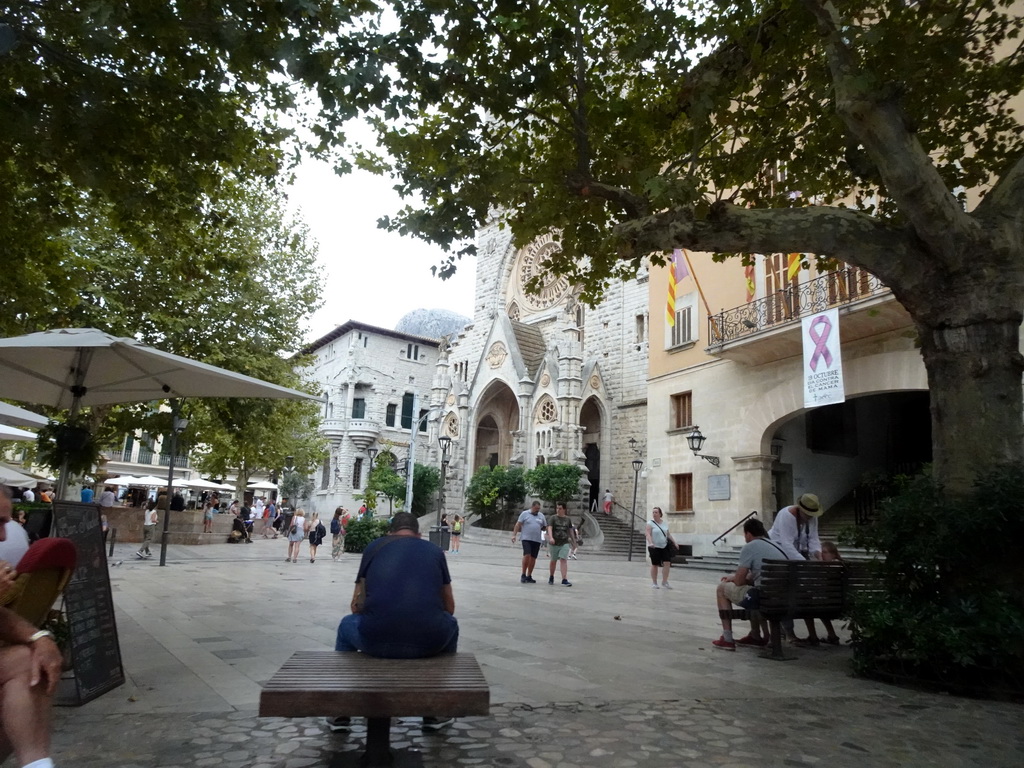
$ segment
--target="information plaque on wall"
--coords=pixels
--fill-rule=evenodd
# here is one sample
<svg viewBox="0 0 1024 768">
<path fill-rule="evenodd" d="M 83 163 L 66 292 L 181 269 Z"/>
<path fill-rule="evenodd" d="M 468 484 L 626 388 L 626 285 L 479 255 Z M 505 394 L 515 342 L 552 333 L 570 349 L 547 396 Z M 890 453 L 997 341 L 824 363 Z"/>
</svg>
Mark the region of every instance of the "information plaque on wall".
<svg viewBox="0 0 1024 768">
<path fill-rule="evenodd" d="M 723 500 L 728 500 L 731 498 L 730 475 L 725 474 L 719 475 L 710 475 L 708 478 L 708 501 Z"/>
<path fill-rule="evenodd" d="M 64 604 L 70 635 L 70 651 L 74 679 L 62 679 L 54 702 L 61 705 L 81 705 L 125 683 L 106 556 L 104 550 L 98 507 L 94 504 L 60 501 L 54 503 L 54 536 L 70 539 L 77 549 L 77 565 L 64 593 Z"/>
</svg>

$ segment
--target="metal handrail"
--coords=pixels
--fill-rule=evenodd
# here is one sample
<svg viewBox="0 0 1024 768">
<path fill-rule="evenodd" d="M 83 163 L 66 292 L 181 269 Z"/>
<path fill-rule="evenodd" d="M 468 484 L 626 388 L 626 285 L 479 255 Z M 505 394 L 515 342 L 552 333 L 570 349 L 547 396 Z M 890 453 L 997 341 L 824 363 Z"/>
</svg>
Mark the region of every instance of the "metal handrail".
<svg viewBox="0 0 1024 768">
<path fill-rule="evenodd" d="M 716 545 L 719 541 L 724 540 L 725 536 L 752 517 L 756 517 L 758 513 L 754 510 L 725 531 L 711 542 L 712 546 Z"/>
<path fill-rule="evenodd" d="M 889 290 L 878 278 L 861 269 L 849 267 L 829 273 L 794 288 L 790 286 L 763 298 L 708 317 L 708 331 L 709 347 L 716 347 L 773 327 L 785 325 L 830 308 L 851 303 Z"/>
</svg>

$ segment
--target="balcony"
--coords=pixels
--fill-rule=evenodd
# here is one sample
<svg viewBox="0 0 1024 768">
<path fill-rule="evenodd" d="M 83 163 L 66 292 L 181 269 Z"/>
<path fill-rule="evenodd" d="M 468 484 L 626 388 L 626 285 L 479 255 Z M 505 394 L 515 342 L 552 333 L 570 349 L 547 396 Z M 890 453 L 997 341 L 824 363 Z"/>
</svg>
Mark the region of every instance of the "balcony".
<svg viewBox="0 0 1024 768">
<path fill-rule="evenodd" d="M 321 422 L 320 431 L 327 439 L 340 443 L 347 435 L 358 448 L 364 450 L 376 440 L 380 433 L 380 423 L 373 420 L 352 418 L 354 419 L 326 419 Z"/>
<path fill-rule="evenodd" d="M 175 455 L 174 467 L 188 468 L 188 455 Z M 168 467 L 170 462 L 170 456 L 166 454 L 160 454 L 159 459 L 159 463 L 161 466 Z"/>
<path fill-rule="evenodd" d="M 893 297 L 890 290 L 876 277 L 861 269 L 852 267 L 823 275 L 813 280 L 709 317 L 707 354 L 751 365 L 757 365 L 802 354 L 800 323 L 802 318 L 836 307 L 840 308 L 840 326 L 842 343 L 846 343 L 913 325 L 909 314 Z"/>
</svg>

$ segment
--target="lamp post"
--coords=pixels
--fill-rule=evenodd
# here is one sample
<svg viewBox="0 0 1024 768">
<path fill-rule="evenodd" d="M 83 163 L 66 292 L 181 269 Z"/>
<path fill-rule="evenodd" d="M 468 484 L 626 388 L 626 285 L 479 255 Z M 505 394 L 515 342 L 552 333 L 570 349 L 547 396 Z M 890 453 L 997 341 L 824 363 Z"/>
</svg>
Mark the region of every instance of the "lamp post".
<svg viewBox="0 0 1024 768">
<path fill-rule="evenodd" d="M 447 468 L 450 462 L 450 454 L 452 441 L 451 437 L 445 435 L 438 438 L 438 443 L 441 450 L 441 456 L 440 469 L 441 467 L 440 481 L 439 500 L 437 512 L 437 526 L 440 527 L 442 511 L 444 506 L 445 498 L 445 485 Z"/>
<path fill-rule="evenodd" d="M 632 461 L 632 465 L 634 472 L 634 487 L 632 509 L 628 561 L 632 561 L 634 535 L 635 533 L 635 521 L 638 481 L 639 474 L 643 466 L 643 461 L 637 458 Z"/>
<path fill-rule="evenodd" d="M 166 566 L 166 554 L 169 537 L 169 524 L 173 495 L 174 468 L 176 460 L 178 435 L 188 427 L 189 420 L 180 416 L 180 403 L 179 399 L 172 399 L 171 404 L 172 428 L 170 434 L 169 464 L 167 490 L 167 508 L 164 512 L 164 519 L 161 539 L 160 566 Z"/>
<path fill-rule="evenodd" d="M 720 459 L 716 456 L 704 455 L 699 453 L 703 445 L 707 438 L 700 432 L 699 426 L 694 426 L 693 430 L 687 437 L 687 442 L 694 455 L 707 461 L 716 467 L 720 467 Z"/>
</svg>

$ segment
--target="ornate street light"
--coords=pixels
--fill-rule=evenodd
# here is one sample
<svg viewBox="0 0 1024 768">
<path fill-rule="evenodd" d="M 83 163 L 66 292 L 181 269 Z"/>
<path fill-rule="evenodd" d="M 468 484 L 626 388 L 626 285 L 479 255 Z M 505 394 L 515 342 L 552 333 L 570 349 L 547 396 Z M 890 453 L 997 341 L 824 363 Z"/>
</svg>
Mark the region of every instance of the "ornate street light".
<svg viewBox="0 0 1024 768">
<path fill-rule="evenodd" d="M 635 528 L 636 505 L 637 501 L 638 478 L 644 462 L 638 458 L 631 461 L 634 472 L 634 488 L 632 508 L 629 546 L 628 561 L 632 562 L 633 547 Z"/>
<path fill-rule="evenodd" d="M 689 446 L 695 456 L 706 460 L 716 467 L 720 466 L 720 457 L 700 454 L 699 452 L 707 438 L 700 432 L 699 426 L 694 426 L 693 430 L 686 438 Z"/>
<path fill-rule="evenodd" d="M 447 469 L 451 459 L 451 453 L 452 438 L 446 435 L 443 435 L 438 438 L 438 442 L 441 452 L 440 462 L 441 466 L 440 488 L 437 515 L 437 525 L 440 530 L 441 518 L 445 500 L 445 486 Z M 411 510 L 411 498 L 409 502 Z"/>
</svg>

